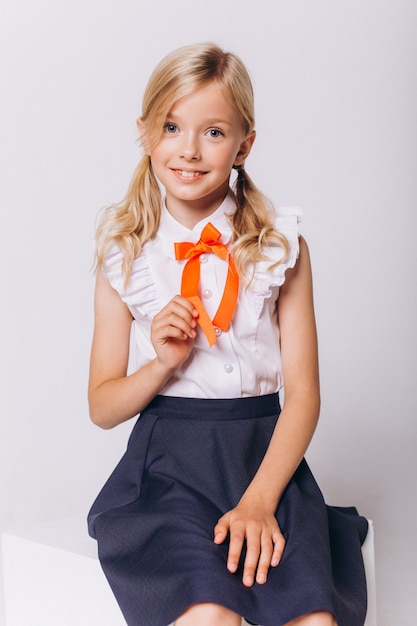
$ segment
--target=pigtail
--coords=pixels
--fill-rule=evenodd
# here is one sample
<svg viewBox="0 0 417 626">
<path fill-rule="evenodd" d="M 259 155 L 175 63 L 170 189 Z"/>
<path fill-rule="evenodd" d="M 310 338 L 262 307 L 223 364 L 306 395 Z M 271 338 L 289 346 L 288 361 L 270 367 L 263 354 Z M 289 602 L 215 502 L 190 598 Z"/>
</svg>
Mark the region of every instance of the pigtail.
<svg viewBox="0 0 417 626">
<path fill-rule="evenodd" d="M 96 241 L 96 269 L 102 267 L 105 255 L 111 243 L 115 242 L 123 252 L 123 262 L 122 269 L 126 286 L 129 279 L 129 274 L 132 262 L 139 254 L 144 243 L 156 234 L 160 222 L 161 210 L 161 192 L 153 170 L 149 155 L 145 155 L 139 163 L 134 173 L 126 196 L 120 203 L 112 205 L 105 210 L 103 218 L 97 230 Z"/>
<path fill-rule="evenodd" d="M 243 166 L 233 166 L 238 171 L 233 187 L 237 208 L 232 218 L 232 223 L 234 243 L 232 249 L 233 259 L 238 272 L 248 285 L 252 282 L 256 262 L 270 260 L 264 250 L 268 247 L 282 247 L 284 251 L 282 258 L 270 265 L 270 271 L 287 259 L 290 249 L 287 239 L 275 229 L 273 207 L 271 203 L 257 188 L 245 170 Z M 252 275 L 248 274 L 248 266 L 252 266 Z"/>
</svg>

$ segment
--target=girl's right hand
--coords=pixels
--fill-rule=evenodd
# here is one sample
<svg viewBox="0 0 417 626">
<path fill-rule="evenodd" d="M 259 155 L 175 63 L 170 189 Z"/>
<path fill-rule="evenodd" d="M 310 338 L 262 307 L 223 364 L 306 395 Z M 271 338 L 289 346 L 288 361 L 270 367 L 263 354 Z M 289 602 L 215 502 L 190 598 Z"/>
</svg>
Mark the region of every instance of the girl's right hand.
<svg viewBox="0 0 417 626">
<path fill-rule="evenodd" d="M 89 387 L 88 393 L 91 420 L 103 428 L 111 428 L 137 415 L 147 406 L 160 391 L 176 370 L 189 356 L 194 344 L 197 312 L 192 304 L 184 298 L 177 296 L 154 317 L 151 329 L 151 338 L 157 354 L 156 357 L 132 373 L 128 373 L 132 318 L 130 310 L 100 270 L 97 274 L 95 297 L 95 318 L 93 342 L 91 353 Z"/>
<path fill-rule="evenodd" d="M 176 371 L 187 360 L 193 348 L 196 335 L 196 328 L 198 312 L 194 307 L 192 303 L 182 296 L 176 295 L 153 319 L 151 327 L 151 340 L 157 356 L 158 360 L 166 369 Z"/>
</svg>

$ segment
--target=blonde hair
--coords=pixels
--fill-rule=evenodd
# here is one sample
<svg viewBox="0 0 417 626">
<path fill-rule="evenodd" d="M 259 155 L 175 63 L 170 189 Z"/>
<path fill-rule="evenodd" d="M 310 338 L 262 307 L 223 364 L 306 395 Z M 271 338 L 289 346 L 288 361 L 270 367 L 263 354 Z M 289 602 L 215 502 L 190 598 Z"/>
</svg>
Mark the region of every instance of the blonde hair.
<svg viewBox="0 0 417 626">
<path fill-rule="evenodd" d="M 254 101 L 251 80 L 243 63 L 236 55 L 224 51 L 213 43 L 186 46 L 176 50 L 164 58 L 152 73 L 143 97 L 141 121 L 146 129 L 144 147 L 147 153 L 159 142 L 168 113 L 178 99 L 190 94 L 212 81 L 216 81 L 225 97 L 239 114 L 245 136 L 254 130 Z M 101 268 L 108 245 L 114 241 L 119 245 L 123 253 L 123 272 L 127 285 L 132 262 L 139 254 L 144 243 L 156 234 L 160 222 L 162 198 L 160 188 L 152 168 L 150 157 L 145 153 L 135 170 L 126 196 L 122 202 L 108 207 L 98 228 L 96 238 L 96 249 L 97 267 Z M 233 187 L 237 208 L 231 219 L 233 234 L 232 256 L 240 277 L 244 276 L 250 264 L 267 258 L 262 250 L 267 246 L 281 246 L 284 250 L 284 258 L 270 266 L 274 267 L 288 256 L 289 248 L 286 238 L 274 229 L 272 205 L 256 187 L 242 166 L 236 166 L 237 176 Z"/>
</svg>

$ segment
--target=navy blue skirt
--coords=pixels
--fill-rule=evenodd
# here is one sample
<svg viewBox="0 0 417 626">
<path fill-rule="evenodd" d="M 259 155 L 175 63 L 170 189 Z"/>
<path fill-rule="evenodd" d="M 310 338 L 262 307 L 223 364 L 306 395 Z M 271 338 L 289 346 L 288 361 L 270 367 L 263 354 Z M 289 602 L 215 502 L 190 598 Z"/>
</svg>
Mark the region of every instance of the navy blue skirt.
<svg viewBox="0 0 417 626">
<path fill-rule="evenodd" d="M 255 625 L 278 626 L 312 611 L 331 611 L 339 626 L 363 626 L 366 612 L 366 585 L 361 549 L 367 530 L 367 521 L 352 508 L 327 507 L 305 460 L 299 466 L 284 493 L 277 511 L 278 522 L 287 544 L 280 564 L 270 570 L 266 584 L 246 588 L 242 582 L 242 561 L 235 575 L 226 570 L 228 544 L 214 545 L 213 530 L 219 518 L 236 505 L 256 472 L 269 444 L 280 411 L 277 393 L 260 397 L 218 400 L 177 398 L 157 396 L 143 412 L 133 428 L 126 452 L 95 501 L 89 514 L 89 532 L 98 542 L 100 562 L 129 626 L 168 626 L 190 605 L 201 602 L 214 602 L 228 607 Z"/>
</svg>

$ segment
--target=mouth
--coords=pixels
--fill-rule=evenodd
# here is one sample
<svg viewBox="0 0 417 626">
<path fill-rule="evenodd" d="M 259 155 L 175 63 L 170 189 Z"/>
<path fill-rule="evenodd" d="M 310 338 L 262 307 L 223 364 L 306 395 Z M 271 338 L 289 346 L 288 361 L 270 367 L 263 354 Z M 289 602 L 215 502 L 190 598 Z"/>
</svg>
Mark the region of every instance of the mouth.
<svg viewBox="0 0 417 626">
<path fill-rule="evenodd" d="M 172 169 L 172 170 L 177 177 L 183 180 L 194 180 L 198 179 L 202 177 L 207 173 L 203 171 L 186 170 L 176 169 Z"/>
</svg>

